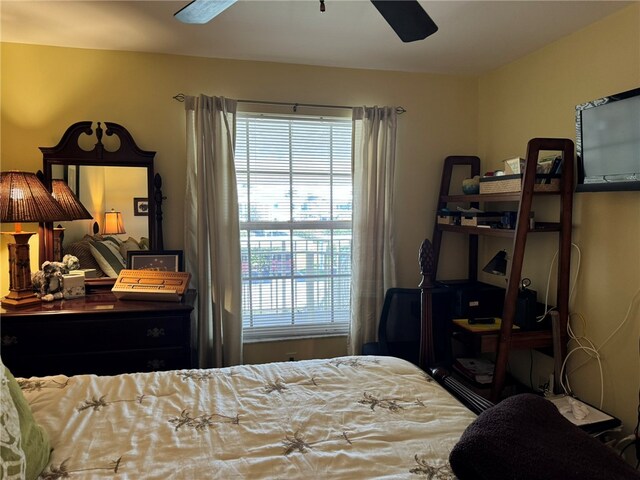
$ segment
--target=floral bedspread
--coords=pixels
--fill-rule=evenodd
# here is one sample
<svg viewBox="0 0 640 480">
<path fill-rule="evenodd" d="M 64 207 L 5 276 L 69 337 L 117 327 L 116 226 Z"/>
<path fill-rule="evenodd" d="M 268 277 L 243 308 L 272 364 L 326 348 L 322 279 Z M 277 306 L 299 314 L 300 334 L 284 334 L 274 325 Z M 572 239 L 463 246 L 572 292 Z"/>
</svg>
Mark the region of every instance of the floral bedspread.
<svg viewBox="0 0 640 480">
<path fill-rule="evenodd" d="M 330 359 L 241 366 L 219 369 L 187 370 L 105 376 L 84 375 L 18 379 L 37 420 L 49 433 L 53 450 L 50 464 L 41 477 L 47 480 L 98 478 L 121 479 L 401 479 L 454 479 L 448 461 L 449 453 L 466 427 L 476 417 L 426 374 L 411 364 L 397 358 L 360 356 Z"/>
</svg>

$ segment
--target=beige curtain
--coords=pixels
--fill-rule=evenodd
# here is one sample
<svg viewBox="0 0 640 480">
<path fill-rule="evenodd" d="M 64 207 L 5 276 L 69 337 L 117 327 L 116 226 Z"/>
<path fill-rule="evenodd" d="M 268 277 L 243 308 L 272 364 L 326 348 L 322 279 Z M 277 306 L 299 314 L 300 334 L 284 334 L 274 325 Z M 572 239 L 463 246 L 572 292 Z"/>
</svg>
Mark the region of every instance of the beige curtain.
<svg viewBox="0 0 640 480">
<path fill-rule="evenodd" d="M 200 97 L 186 97 L 185 102 L 187 125 L 187 179 L 185 199 L 185 259 L 187 271 L 192 273 L 192 286 L 197 289 L 198 295 L 196 316 L 197 320 L 199 367 L 204 368 L 242 364 L 241 273 L 241 264 L 237 191 L 234 161 L 235 121 L 237 101 L 222 97 Z"/>
<path fill-rule="evenodd" d="M 394 257 L 394 227 L 392 218 L 396 138 L 397 114 L 394 107 L 358 107 L 353 112 L 354 151 L 353 160 L 353 230 L 352 253 L 351 320 L 348 348 L 349 355 L 360 354 L 363 343 L 376 340 L 378 323 L 386 290 L 396 284 L 396 271 Z"/>
</svg>

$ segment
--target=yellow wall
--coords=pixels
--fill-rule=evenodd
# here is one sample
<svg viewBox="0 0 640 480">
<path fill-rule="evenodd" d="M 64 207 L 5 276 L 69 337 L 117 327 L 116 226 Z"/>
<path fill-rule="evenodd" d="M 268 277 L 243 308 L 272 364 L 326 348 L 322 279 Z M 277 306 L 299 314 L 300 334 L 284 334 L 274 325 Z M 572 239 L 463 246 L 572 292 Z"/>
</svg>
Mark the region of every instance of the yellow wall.
<svg viewBox="0 0 640 480">
<path fill-rule="evenodd" d="M 38 147 L 55 145 L 70 124 L 84 120 L 117 122 L 129 129 L 140 148 L 157 151 L 155 169 L 163 176 L 165 228 L 165 249 L 183 249 L 182 225 L 185 176 L 185 118 L 183 106 L 171 98 L 177 93 L 219 95 L 231 98 L 340 105 L 403 105 L 409 110 L 399 120 L 396 183 L 396 232 L 399 286 L 412 287 L 419 283 L 417 252 L 422 240 L 431 233 L 442 159 L 449 154 L 473 154 L 476 149 L 477 81 L 471 77 L 342 69 L 152 54 L 60 48 L 2 43 L 1 136 L 2 170 L 22 168 L 34 172 L 42 167 L 42 157 Z M 3 239 L 0 263 L 2 294 L 7 292 L 6 243 Z M 443 271 L 450 276 L 461 276 L 466 270 L 458 260 L 443 266 Z M 317 344 L 309 347 L 306 343 L 295 349 L 304 357 L 318 352 Z M 248 347 L 249 354 L 281 347 L 276 345 Z M 329 343 L 341 342 L 341 353 L 347 354 L 344 338 Z M 32 258 L 33 269 L 37 269 L 37 253 Z M 259 354 L 250 361 L 267 360 Z M 31 252 L 38 252 L 36 242 Z"/>
<path fill-rule="evenodd" d="M 574 139 L 574 106 L 579 103 L 640 85 L 640 5 L 636 3 L 619 13 L 480 78 L 424 74 L 357 70 L 163 55 L 1 44 L 1 161 L 3 170 L 18 168 L 33 171 L 41 168 L 42 157 L 37 147 L 55 145 L 66 128 L 79 120 L 112 121 L 127 126 L 142 149 L 157 151 L 156 169 L 164 178 L 165 248 L 182 249 L 182 200 L 184 192 L 184 115 L 182 105 L 170 98 L 177 93 L 220 95 L 235 98 L 345 105 L 403 105 L 408 109 L 399 122 L 396 183 L 396 228 L 399 286 L 410 287 L 418 284 L 417 250 L 423 238 L 431 234 L 442 160 L 447 155 L 481 154 L 486 170 L 498 167 L 501 159 L 524 154 L 527 140 L 535 136 L 563 136 Z M 586 316 L 589 336 L 598 346 L 621 321 L 640 282 L 640 193 L 577 193 L 574 214 L 574 240 L 582 250 L 582 264 L 575 292 L 573 310 Z M 602 351 L 605 383 L 605 408 L 624 420 L 627 431 L 635 424 L 639 371 L 638 351 L 639 323 L 637 307 L 623 328 Z M 247 362 L 271 361 L 296 350 L 298 359 L 347 353 L 336 339 L 247 346 Z M 553 249 L 544 239 L 532 239 L 523 271 L 533 279 L 535 288 L 542 294 Z M 598 370 L 593 362 L 570 377 L 575 391 L 587 401 L 598 403 L 599 391 Z M 440 278 L 462 278 L 466 272 L 463 259 L 454 254 L 465 244 L 454 237 L 446 242 L 447 262 L 441 262 Z M 528 382 L 529 352 L 513 357 L 511 368 Z M 0 262 L 2 293 L 7 293 L 6 242 L 3 238 Z M 497 248 L 511 247 L 498 241 L 482 245 L 487 261 Z M 551 367 L 548 358 L 536 353 L 534 358 L 543 375 Z"/>
<path fill-rule="evenodd" d="M 563 137 L 575 140 L 575 105 L 607 95 L 640 87 L 640 4 L 636 3 L 628 8 L 515 62 L 479 78 L 479 152 L 486 170 L 498 168 L 502 159 L 525 155 L 526 142 L 533 137 Z M 586 322 L 586 334 L 597 346 L 601 345 L 623 320 L 633 297 L 640 290 L 640 192 L 575 193 L 573 239 L 583 254 L 570 311 L 584 315 Z M 604 376 L 604 408 L 622 418 L 628 432 L 636 423 L 640 372 L 638 341 L 640 334 L 640 309 L 637 301 L 625 324 L 601 351 Z M 528 245 L 523 274 L 531 279 L 540 299 L 544 293 L 549 265 L 557 246 L 557 242 L 535 237 Z M 601 401 L 598 362 L 592 361 L 569 377 L 577 396 L 596 405 Z M 530 352 L 524 352 L 512 358 L 511 366 L 528 385 L 529 379 Z M 570 369 L 587 357 L 581 352 L 570 356 Z M 485 253 L 506 247 L 510 252 L 511 244 L 487 244 Z M 536 366 L 551 368 L 551 364 L 536 353 L 534 360 Z M 541 373 L 535 372 L 533 377 L 536 384 Z M 574 317 L 579 331 L 583 332 L 578 319 Z"/>
<path fill-rule="evenodd" d="M 303 339 L 295 340 L 286 340 L 270 342 L 265 342 L 245 343 L 243 347 L 243 359 L 245 364 L 254 364 L 285 361 L 292 359 L 296 360 L 323 358 L 331 358 L 346 355 L 345 337 L 337 336 Z"/>
</svg>

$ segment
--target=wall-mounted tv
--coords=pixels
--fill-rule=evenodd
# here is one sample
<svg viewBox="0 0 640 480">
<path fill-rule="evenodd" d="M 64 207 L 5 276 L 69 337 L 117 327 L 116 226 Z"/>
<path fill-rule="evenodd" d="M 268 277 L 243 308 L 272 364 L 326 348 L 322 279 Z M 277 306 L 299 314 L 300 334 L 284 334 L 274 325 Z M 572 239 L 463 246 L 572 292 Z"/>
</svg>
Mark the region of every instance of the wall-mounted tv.
<svg viewBox="0 0 640 480">
<path fill-rule="evenodd" d="M 640 88 L 639 88 L 595 100 L 576 106 L 576 141 L 578 176 L 576 191 L 613 191 L 640 190 Z"/>
</svg>

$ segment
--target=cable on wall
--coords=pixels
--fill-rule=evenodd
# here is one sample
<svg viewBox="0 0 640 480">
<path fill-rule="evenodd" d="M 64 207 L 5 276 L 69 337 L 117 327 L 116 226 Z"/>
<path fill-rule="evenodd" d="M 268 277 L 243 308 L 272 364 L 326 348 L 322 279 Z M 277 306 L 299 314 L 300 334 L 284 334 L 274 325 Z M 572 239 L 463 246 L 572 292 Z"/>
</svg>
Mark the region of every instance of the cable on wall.
<svg viewBox="0 0 640 480">
<path fill-rule="evenodd" d="M 627 321 L 636 302 L 640 293 L 640 288 L 633 296 L 623 320 L 598 347 L 586 336 L 587 326 L 586 320 L 582 314 L 575 312 L 569 314 L 569 320 L 567 323 L 567 332 L 569 339 L 577 343 L 577 346 L 568 352 L 562 364 L 560 374 L 560 384 L 567 395 L 571 395 L 572 392 L 569 380 L 569 376 L 593 359 L 597 359 L 600 378 L 600 401 L 599 408 L 603 408 L 604 392 L 604 377 L 600 350 L 611 340 Z M 549 293 L 552 274 L 554 265 L 557 261 L 558 255 L 558 251 L 556 251 L 550 265 L 545 294 L 545 300 L 544 313 L 536 318 L 538 322 L 542 321 L 556 307 L 549 307 Z M 576 271 L 572 281 L 568 300 L 570 305 L 576 287 L 580 269 L 581 261 L 581 251 L 577 244 L 572 243 L 571 246 L 577 250 Z M 583 351 L 589 357 L 566 374 L 564 374 L 569 357 L 577 351 Z M 582 321 L 582 335 L 577 335 L 571 325 L 571 320 L 576 317 Z"/>
<path fill-rule="evenodd" d="M 548 308 L 549 304 L 548 300 L 549 296 L 550 286 L 554 263 L 556 263 L 558 256 L 558 249 L 556 251 L 550 265 L 545 294 L 544 313 L 536 318 L 537 322 L 541 322 L 551 311 L 555 310 L 555 307 Z M 577 244 L 573 243 L 570 245 L 577 250 L 577 255 L 576 270 L 571 286 L 568 301 L 569 305 L 571 304 L 571 300 L 576 286 L 581 264 L 581 251 Z"/>
<path fill-rule="evenodd" d="M 571 390 L 568 377 L 577 370 L 594 358 L 598 361 L 600 376 L 601 391 L 599 408 L 602 409 L 604 392 L 603 371 L 600 352 L 604 347 L 617 333 L 625 324 L 629 318 L 634 305 L 640 297 L 640 289 L 638 289 L 632 298 L 626 313 L 622 321 L 603 342 L 600 347 L 596 347 L 584 334 L 580 337 L 576 336 L 570 326 L 570 322 L 567 323 L 567 330 L 570 338 L 578 343 L 578 346 L 568 353 L 562 365 L 560 373 L 560 382 L 566 394 L 570 394 Z M 587 353 L 589 357 L 587 359 L 567 373 L 565 386 L 565 377 L 564 373 L 568 359 L 575 351 L 583 351 Z M 583 320 L 586 333 L 586 322 L 581 314 L 571 314 L 579 316 Z M 581 344 L 580 340 L 588 342 L 588 345 Z"/>
</svg>

